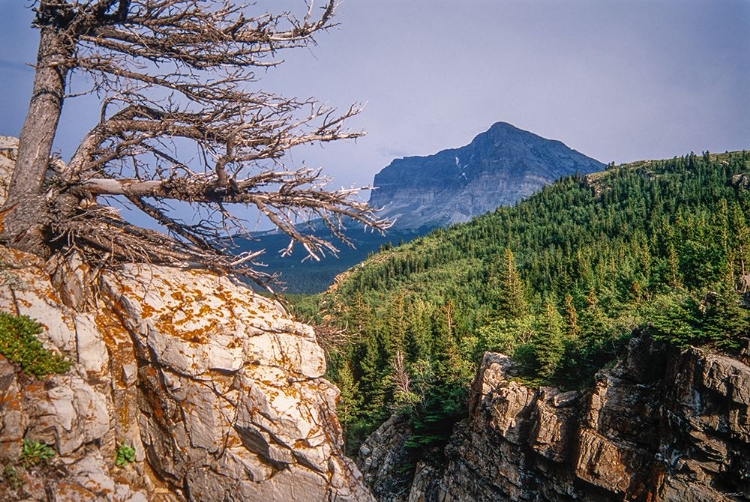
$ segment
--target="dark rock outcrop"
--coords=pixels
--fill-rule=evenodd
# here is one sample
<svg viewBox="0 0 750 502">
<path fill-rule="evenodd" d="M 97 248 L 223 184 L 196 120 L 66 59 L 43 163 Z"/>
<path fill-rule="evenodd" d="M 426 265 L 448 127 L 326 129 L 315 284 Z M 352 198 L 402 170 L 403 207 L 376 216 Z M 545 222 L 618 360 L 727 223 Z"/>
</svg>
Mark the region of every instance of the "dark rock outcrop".
<svg viewBox="0 0 750 502">
<path fill-rule="evenodd" d="M 397 219 L 396 227 L 400 229 L 413 229 L 442 226 L 469 220 L 503 205 L 511 205 L 561 177 L 577 173 L 584 174 L 603 170 L 605 165 L 569 148 L 559 141 L 548 140 L 501 122 L 495 124 L 486 132 L 479 135 L 467 146 L 442 151 L 434 155 L 423 157 L 409 157 L 395 160 L 375 176 L 370 204 L 383 209 L 381 215 Z"/>
<path fill-rule="evenodd" d="M 469 418 L 458 425 L 444 453 L 448 462 L 434 466 L 429 459 L 418 464 L 407 501 L 553 501 L 576 500 L 607 501 L 641 500 L 646 501 L 725 501 L 750 499 L 750 369 L 747 358 L 736 359 L 693 347 L 684 351 L 658 346 L 645 337 L 632 340 L 627 357 L 615 367 L 598 373 L 594 390 L 587 393 L 558 391 L 552 388 L 530 389 L 510 379 L 511 359 L 500 354 L 486 353 L 472 388 Z"/>
<path fill-rule="evenodd" d="M 414 459 L 405 446 L 412 432 L 407 419 L 402 415 L 396 414 L 380 426 L 361 446 L 357 458 L 357 465 L 362 473 L 365 480 L 371 487 L 373 493 L 380 502 L 403 502 L 408 499 L 412 473 L 411 466 Z"/>
</svg>

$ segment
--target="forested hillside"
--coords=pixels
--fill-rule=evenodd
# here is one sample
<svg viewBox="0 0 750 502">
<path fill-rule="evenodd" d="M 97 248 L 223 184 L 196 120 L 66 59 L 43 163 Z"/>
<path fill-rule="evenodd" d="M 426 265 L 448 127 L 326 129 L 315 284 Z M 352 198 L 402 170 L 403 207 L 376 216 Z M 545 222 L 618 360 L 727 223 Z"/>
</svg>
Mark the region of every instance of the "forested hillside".
<svg viewBox="0 0 750 502">
<path fill-rule="evenodd" d="M 611 168 L 598 174 L 565 178 L 520 203 L 377 254 L 339 280 L 335 288 L 311 304 L 298 304 L 299 313 L 322 311 L 316 320 L 330 331 L 343 330 L 347 341 L 334 344 L 330 349 L 330 376 L 343 391 L 338 416 L 345 425 L 351 449 L 397 408 L 410 415 L 415 433 L 410 445 L 416 450 L 440 441 L 465 412 L 466 389 L 484 350 L 508 353 L 522 364 L 519 379 L 577 389 L 588 385 L 596 370 L 615 359 L 635 329 L 648 330 L 652 336 L 678 344 L 711 344 L 723 351 L 737 350 L 750 325 L 742 294 L 746 292 L 750 261 L 750 151 L 716 155 L 707 153 L 659 161 L 646 161 Z"/>
</svg>

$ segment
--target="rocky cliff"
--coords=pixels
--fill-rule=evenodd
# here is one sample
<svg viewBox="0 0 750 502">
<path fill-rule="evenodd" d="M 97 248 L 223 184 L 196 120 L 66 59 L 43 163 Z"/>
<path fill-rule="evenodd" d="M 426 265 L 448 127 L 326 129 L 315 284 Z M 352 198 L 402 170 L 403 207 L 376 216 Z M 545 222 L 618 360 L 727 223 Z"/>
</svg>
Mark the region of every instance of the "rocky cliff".
<svg viewBox="0 0 750 502">
<path fill-rule="evenodd" d="M 505 355 L 486 353 L 471 390 L 469 419 L 457 425 L 441 463 L 419 462 L 411 488 L 399 494 L 376 490 L 384 485 L 378 473 L 386 463 L 380 459 L 396 458 L 390 450 L 399 442 L 370 440 L 360 453 L 359 464 L 382 500 L 425 501 L 581 500 L 604 501 L 640 500 L 647 501 L 725 501 L 750 499 L 750 359 L 747 350 L 739 360 L 696 348 L 680 351 L 656 345 L 644 338 L 633 339 L 627 357 L 618 365 L 597 375 L 595 388 L 589 392 L 561 392 L 552 388 L 531 389 L 513 380 L 513 362 Z M 404 433 L 402 429 L 396 434 L 381 430 L 380 437 L 390 438 Z"/>
<path fill-rule="evenodd" d="M 559 141 L 548 140 L 501 122 L 495 124 L 486 132 L 479 135 L 467 146 L 442 151 L 434 155 L 425 157 L 409 157 L 395 160 L 375 176 L 370 204 L 383 209 L 381 215 L 397 219 L 396 228 L 403 229 L 443 226 L 468 220 L 503 205 L 511 205 L 561 177 L 577 173 L 584 174 L 603 170 L 605 165 L 569 148 Z"/>
<path fill-rule="evenodd" d="M 44 325 L 40 338 L 46 347 L 74 361 L 70 372 L 38 379 L 27 375 L 0 355 L 0 471 L 0 500 L 109 501 L 180 500 L 347 501 L 372 500 L 354 464 L 342 455 L 342 436 L 334 410 L 339 391 L 322 377 L 326 367 L 323 353 L 310 327 L 291 320 L 277 303 L 256 295 L 235 281 L 204 270 L 140 265 L 127 266 L 115 272 L 91 270 L 75 253 L 44 263 L 35 257 L 0 247 L 0 311 L 28 315 Z M 48 444 L 56 453 L 47 463 L 25 469 L 18 466 L 24 440 Z M 124 445 L 134 449 L 134 461 L 122 467 L 115 466 L 117 451 Z"/>
</svg>

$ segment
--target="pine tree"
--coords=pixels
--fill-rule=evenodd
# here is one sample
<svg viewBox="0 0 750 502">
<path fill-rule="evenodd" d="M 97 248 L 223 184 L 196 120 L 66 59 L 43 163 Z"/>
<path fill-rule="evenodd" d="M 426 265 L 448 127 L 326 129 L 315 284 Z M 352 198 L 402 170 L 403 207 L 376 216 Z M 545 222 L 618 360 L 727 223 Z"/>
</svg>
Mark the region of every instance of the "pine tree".
<svg viewBox="0 0 750 502">
<path fill-rule="evenodd" d="M 516 267 L 514 255 L 510 249 L 506 247 L 503 252 L 503 256 L 498 271 L 497 316 L 509 318 L 519 318 L 523 316 L 527 313 L 527 307 L 523 285 L 520 275 Z"/>
<path fill-rule="evenodd" d="M 430 361 L 431 349 L 433 342 L 431 333 L 430 312 L 426 303 L 421 298 L 413 301 L 409 302 L 407 310 L 408 324 L 406 334 L 406 340 L 407 360 L 413 363 L 420 361 Z"/>
<path fill-rule="evenodd" d="M 564 302 L 565 316 L 565 329 L 566 335 L 570 338 L 576 338 L 580 332 L 580 328 L 578 322 L 578 315 L 572 297 L 569 293 L 565 298 Z"/>
<path fill-rule="evenodd" d="M 463 381 L 464 375 L 464 364 L 461 357 L 459 347 L 455 335 L 455 319 L 456 311 L 454 302 L 449 299 L 445 303 L 441 309 L 436 320 L 435 331 L 435 338 L 434 355 L 437 380 L 446 383 L 452 383 Z"/>
<path fill-rule="evenodd" d="M 668 283 L 671 287 L 676 289 L 681 287 L 681 282 L 679 266 L 679 261 L 677 253 L 673 244 L 669 243 L 667 251 L 667 260 L 669 273 L 668 274 Z"/>
<path fill-rule="evenodd" d="M 717 286 L 716 291 L 705 295 L 704 301 L 702 329 L 705 337 L 721 348 L 728 349 L 740 349 L 740 339 L 750 336 L 750 311 L 742 305 L 741 298 L 736 292 L 734 276 L 731 269 L 727 269 L 721 283 Z"/>
<path fill-rule="evenodd" d="M 387 315 L 386 326 L 389 336 L 388 338 L 389 344 L 385 349 L 389 356 L 389 358 L 393 358 L 397 352 L 404 352 L 406 343 L 407 322 L 405 304 L 405 296 L 403 292 L 399 292 L 389 306 Z"/>
<path fill-rule="evenodd" d="M 581 329 L 581 336 L 587 340 L 590 349 L 594 350 L 603 343 L 610 337 L 612 328 L 612 321 L 601 307 L 595 289 L 591 288 L 585 298 L 586 303 L 586 307 L 580 314 L 579 318 Z"/>
<path fill-rule="evenodd" d="M 360 393 L 358 384 L 355 380 L 349 360 L 344 360 L 338 368 L 337 373 L 336 383 L 340 391 L 340 397 L 336 409 L 338 417 L 343 426 L 345 435 L 348 426 L 355 418 L 360 411 L 362 402 L 362 396 Z"/>
<path fill-rule="evenodd" d="M 376 421 L 377 417 L 381 417 L 385 416 L 385 407 L 387 386 L 387 367 L 386 362 L 381 356 L 381 348 L 376 334 L 372 334 L 364 338 L 359 364 L 362 376 L 359 382 L 359 386 L 363 395 L 363 408 L 367 416 L 372 420 Z"/>
<path fill-rule="evenodd" d="M 370 306 L 365 302 L 362 293 L 358 291 L 356 293 L 351 315 L 352 319 L 352 329 L 358 334 L 364 335 L 372 330 L 374 317 Z"/>
<path fill-rule="evenodd" d="M 537 363 L 539 377 L 548 378 L 553 375 L 562 357 L 564 350 L 564 342 L 562 332 L 563 319 L 552 302 L 548 301 L 545 304 L 544 311 L 538 322 L 535 335 L 532 339 L 532 344 L 534 351 L 534 355 Z"/>
</svg>

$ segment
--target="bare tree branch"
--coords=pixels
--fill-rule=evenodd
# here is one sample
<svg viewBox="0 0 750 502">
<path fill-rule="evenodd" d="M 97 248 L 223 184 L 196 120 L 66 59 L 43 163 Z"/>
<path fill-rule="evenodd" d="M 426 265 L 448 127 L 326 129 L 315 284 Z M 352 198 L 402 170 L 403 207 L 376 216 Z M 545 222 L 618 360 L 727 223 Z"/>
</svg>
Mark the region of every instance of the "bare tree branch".
<svg viewBox="0 0 750 502">
<path fill-rule="evenodd" d="M 279 51 L 314 44 L 314 35 L 331 27 L 336 0 L 325 0 L 319 9 L 309 0 L 304 16 L 253 12 L 253 7 L 226 0 L 35 0 L 35 25 L 42 33 L 32 102 L 19 146 L 19 162 L 5 208 L 10 208 L 1 238 L 22 247 L 40 250 L 40 239 L 48 243 L 74 242 L 78 247 L 89 246 L 100 259 L 139 259 L 195 262 L 222 269 L 231 269 L 260 280 L 270 276 L 254 270 L 256 253 L 235 257 L 226 255 L 228 239 L 245 228 L 239 207 L 253 207 L 291 238 L 287 253 L 298 241 L 312 258 L 338 250 L 329 240 L 301 231 L 299 225 L 317 218 L 337 238 L 346 243 L 345 224 L 357 223 L 381 232 L 390 226 L 357 198 L 358 189 L 329 190 L 319 169 L 286 166 L 284 160 L 287 151 L 300 145 L 358 138 L 363 133 L 346 130 L 345 121 L 360 112 L 355 105 L 339 114 L 313 100 L 288 98 L 256 89 L 256 71 L 280 64 Z M 100 120 L 84 137 L 67 165 L 50 172 L 50 148 L 71 78 L 80 72 L 90 76 L 91 92 L 102 98 Z M 122 197 L 167 229 L 167 236 L 140 229 L 105 211 L 95 200 L 110 196 Z M 192 208 L 194 218 L 177 215 L 169 206 L 170 201 Z"/>
</svg>

